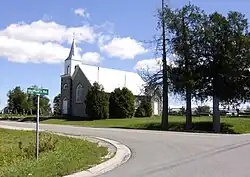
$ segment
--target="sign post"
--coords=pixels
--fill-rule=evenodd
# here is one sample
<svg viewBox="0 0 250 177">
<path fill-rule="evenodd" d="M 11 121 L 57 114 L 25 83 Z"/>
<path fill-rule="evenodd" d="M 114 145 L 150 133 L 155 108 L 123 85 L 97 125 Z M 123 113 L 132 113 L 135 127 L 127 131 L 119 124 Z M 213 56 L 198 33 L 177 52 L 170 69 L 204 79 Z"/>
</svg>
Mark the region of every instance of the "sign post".
<svg viewBox="0 0 250 177">
<path fill-rule="evenodd" d="M 37 98 L 37 107 L 36 122 L 36 160 L 38 160 L 39 150 L 39 102 L 40 96 L 38 93 Z"/>
<path fill-rule="evenodd" d="M 37 107 L 36 122 L 36 160 L 38 160 L 39 152 L 39 105 L 40 95 L 47 95 L 49 94 L 49 90 L 47 89 L 30 88 L 29 88 L 27 90 L 28 95 L 29 94 L 38 96 L 37 97 Z"/>
</svg>

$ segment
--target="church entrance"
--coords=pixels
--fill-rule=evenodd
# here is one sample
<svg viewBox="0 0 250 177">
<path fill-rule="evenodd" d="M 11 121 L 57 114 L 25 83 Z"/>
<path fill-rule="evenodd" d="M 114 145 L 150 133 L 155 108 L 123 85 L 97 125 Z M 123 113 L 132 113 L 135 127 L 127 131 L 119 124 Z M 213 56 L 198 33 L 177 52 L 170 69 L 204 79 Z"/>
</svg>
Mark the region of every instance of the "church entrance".
<svg viewBox="0 0 250 177">
<path fill-rule="evenodd" d="M 159 115 L 159 111 L 158 108 L 159 110 L 158 106 L 158 102 L 156 101 L 154 101 L 153 108 L 153 114 L 155 115 Z"/>
<path fill-rule="evenodd" d="M 62 111 L 64 115 L 67 115 L 68 113 L 68 104 L 67 106 L 68 102 L 67 98 L 64 98 L 63 103 L 62 109 L 64 109 Z"/>
</svg>

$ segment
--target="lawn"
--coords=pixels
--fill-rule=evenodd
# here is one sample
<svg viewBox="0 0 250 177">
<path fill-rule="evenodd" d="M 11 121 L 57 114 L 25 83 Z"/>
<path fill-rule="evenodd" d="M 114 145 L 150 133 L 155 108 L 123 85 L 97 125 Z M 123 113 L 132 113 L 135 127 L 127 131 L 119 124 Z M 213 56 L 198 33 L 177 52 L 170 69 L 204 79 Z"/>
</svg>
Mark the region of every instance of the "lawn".
<svg viewBox="0 0 250 177">
<path fill-rule="evenodd" d="M 40 123 L 52 124 L 73 125 L 77 126 L 96 127 L 122 128 L 133 129 L 161 130 L 160 124 L 162 118 L 159 117 L 136 118 L 126 119 L 117 119 L 97 120 L 89 121 L 85 120 L 68 118 L 56 117 L 40 117 Z M 250 118 L 238 117 L 221 117 L 221 133 L 228 133 L 235 134 L 246 133 L 250 133 Z M 212 117 L 197 117 L 193 116 L 193 124 L 191 132 L 212 132 Z M 185 131 L 185 116 L 169 116 L 169 131 Z M 36 119 L 35 117 L 31 117 L 21 118 L 14 117 L 12 118 L 2 118 L 2 120 L 6 120 L 21 121 L 23 122 L 28 121 L 35 121 Z"/>
<path fill-rule="evenodd" d="M 83 121 L 79 120 L 61 119 L 48 119 L 41 122 L 41 123 L 54 124 L 74 125 L 78 126 L 97 127 L 103 127 L 120 128 L 139 129 L 156 130 L 160 130 L 160 123 L 161 119 L 158 117 L 153 117 L 151 118 L 143 118 L 121 119 L 111 119 L 103 120 Z M 229 118 L 221 117 L 221 133 L 230 133 L 234 134 L 245 133 L 250 133 L 250 118 Z M 193 117 L 193 129 L 190 131 L 197 132 L 212 132 L 212 117 Z M 185 117 L 181 116 L 169 116 L 169 131 L 185 131 Z"/>
<path fill-rule="evenodd" d="M 104 159 L 103 158 L 108 152 L 107 148 L 103 147 L 99 147 L 96 143 L 92 143 L 84 140 L 62 136 L 45 133 L 40 133 L 40 150 L 39 159 L 40 160 L 36 161 L 35 156 L 35 133 L 32 131 L 20 131 L 14 130 L 0 129 L 0 175 L 1 177 L 18 176 L 54 177 L 58 176 L 62 176 L 86 169 L 90 167 L 95 164 L 101 163 Z"/>
</svg>

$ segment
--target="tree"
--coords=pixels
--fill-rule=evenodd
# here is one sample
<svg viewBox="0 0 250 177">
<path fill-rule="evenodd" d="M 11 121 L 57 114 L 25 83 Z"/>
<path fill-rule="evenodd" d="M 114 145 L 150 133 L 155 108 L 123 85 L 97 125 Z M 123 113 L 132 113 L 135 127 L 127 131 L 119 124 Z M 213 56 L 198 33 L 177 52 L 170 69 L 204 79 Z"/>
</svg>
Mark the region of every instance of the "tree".
<svg viewBox="0 0 250 177">
<path fill-rule="evenodd" d="M 58 94 L 58 95 L 54 97 L 53 104 L 54 115 L 61 115 L 61 109 L 60 104 L 61 94 Z"/>
<path fill-rule="evenodd" d="M 89 90 L 86 96 L 86 101 L 85 99 L 86 107 L 86 112 L 91 119 L 105 119 L 109 118 L 109 101 L 108 94 L 104 92 L 104 88 L 102 86 L 95 82 L 91 88 Z"/>
<path fill-rule="evenodd" d="M 135 117 L 151 117 L 153 113 L 152 106 L 152 104 L 150 100 L 145 99 L 145 100 L 143 99 L 140 104 L 138 108 L 136 109 L 135 113 Z"/>
<path fill-rule="evenodd" d="M 220 118 L 219 103 L 222 102 L 231 103 L 244 100 L 247 96 L 249 92 L 249 60 L 249 38 L 247 35 L 247 21 L 242 14 L 235 12 L 230 12 L 227 17 L 226 17 L 216 12 L 210 15 L 204 27 L 205 30 L 202 41 L 204 56 L 201 67 L 203 83 L 203 94 L 213 97 L 213 128 L 216 132 L 220 132 Z"/>
<path fill-rule="evenodd" d="M 26 107 L 27 95 L 23 92 L 19 86 L 16 87 L 12 90 L 9 91 L 7 97 L 8 95 L 8 107 L 11 112 L 17 114 L 23 114 L 25 111 Z"/>
<path fill-rule="evenodd" d="M 125 87 L 121 88 L 123 89 L 117 88 L 112 92 L 111 92 L 109 100 L 109 107 L 110 117 L 115 118 L 131 118 L 134 114 L 135 108 L 135 104 L 134 106 L 135 99 L 133 94 L 130 90 Z"/>
<path fill-rule="evenodd" d="M 200 77 L 198 69 L 198 61 L 201 54 L 200 50 L 203 46 L 200 46 L 200 36 L 203 32 L 203 28 L 202 24 L 206 16 L 205 14 L 199 7 L 189 4 L 180 9 L 172 10 L 167 7 L 165 9 L 167 15 L 165 16 L 166 20 L 167 28 L 171 36 L 170 42 L 171 48 L 172 53 L 176 54 L 177 56 L 175 60 L 176 66 L 172 68 L 170 77 L 172 84 L 172 91 L 176 94 L 184 96 L 186 101 L 186 129 L 190 129 L 192 125 L 192 114 L 191 103 L 192 97 L 196 97 L 196 88 L 199 84 Z"/>
<path fill-rule="evenodd" d="M 34 114 L 36 113 L 37 105 L 36 107 L 37 101 L 37 97 L 33 95 L 26 94 L 25 92 L 20 89 L 22 88 L 18 86 L 8 92 L 8 107 L 10 112 L 12 113 L 19 114 L 23 114 L 27 113 Z M 48 114 L 52 111 L 51 110 L 49 102 L 50 101 L 47 97 L 43 96 L 40 97 L 40 102 L 39 107 L 40 105 L 41 114 Z"/>
</svg>

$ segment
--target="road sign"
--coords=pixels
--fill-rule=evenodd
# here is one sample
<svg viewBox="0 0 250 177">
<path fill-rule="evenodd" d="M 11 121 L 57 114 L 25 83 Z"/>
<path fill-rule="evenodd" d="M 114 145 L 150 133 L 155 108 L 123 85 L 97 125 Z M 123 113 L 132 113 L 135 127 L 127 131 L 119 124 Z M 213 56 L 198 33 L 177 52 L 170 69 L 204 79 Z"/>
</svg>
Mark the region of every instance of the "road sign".
<svg viewBox="0 0 250 177">
<path fill-rule="evenodd" d="M 47 95 L 49 94 L 49 90 L 48 89 L 44 89 L 34 88 L 30 87 L 32 88 L 28 88 L 27 91 L 28 94 L 37 95 L 37 108 L 36 123 L 36 158 L 38 161 L 39 149 L 39 103 L 40 95 Z"/>
<path fill-rule="evenodd" d="M 48 95 L 49 94 L 49 90 L 47 89 L 42 89 L 32 88 L 28 88 L 27 91 L 28 94 L 37 95 Z"/>
</svg>

